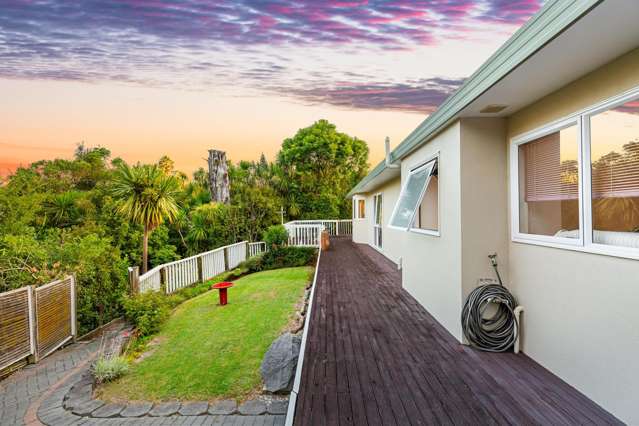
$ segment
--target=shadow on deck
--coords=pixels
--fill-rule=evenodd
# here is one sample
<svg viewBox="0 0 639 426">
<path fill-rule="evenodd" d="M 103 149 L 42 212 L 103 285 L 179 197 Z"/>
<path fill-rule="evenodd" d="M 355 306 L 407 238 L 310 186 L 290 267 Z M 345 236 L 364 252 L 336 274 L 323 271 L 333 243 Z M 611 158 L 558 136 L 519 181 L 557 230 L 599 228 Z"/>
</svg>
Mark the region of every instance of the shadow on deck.
<svg viewBox="0 0 639 426">
<path fill-rule="evenodd" d="M 332 238 L 330 251 L 322 252 L 295 416 L 295 425 L 381 425 L 440 424 L 444 425 L 523 424 L 563 425 L 568 424 L 621 424 L 618 420 L 575 389 L 524 355 L 483 353 L 460 344 L 407 292 L 401 288 L 401 277 L 394 264 L 370 247 L 352 243 L 349 239 Z"/>
</svg>

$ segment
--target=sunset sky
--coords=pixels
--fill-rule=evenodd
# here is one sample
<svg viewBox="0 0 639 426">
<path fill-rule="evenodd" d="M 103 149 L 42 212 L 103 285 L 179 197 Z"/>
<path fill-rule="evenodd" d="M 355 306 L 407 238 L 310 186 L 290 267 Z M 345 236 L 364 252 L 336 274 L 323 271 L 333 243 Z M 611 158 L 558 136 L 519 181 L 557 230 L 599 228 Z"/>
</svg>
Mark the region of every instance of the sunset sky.
<svg viewBox="0 0 639 426">
<path fill-rule="evenodd" d="M 203 165 L 208 148 L 224 149 L 233 161 L 257 159 L 262 151 L 272 160 L 284 138 L 324 117 L 343 131 L 369 142 L 372 165 L 382 158 L 384 137 L 389 135 L 394 147 L 541 6 L 542 0 L 324 1 L 303 2 L 290 0 L 195 1 L 127 0 L 114 1 L 0 0 L 0 174 L 37 159 L 71 156 L 75 145 L 82 141 L 91 146 L 103 145 L 129 162 L 154 162 L 165 154 L 174 159 L 178 168 L 189 173 Z"/>
</svg>

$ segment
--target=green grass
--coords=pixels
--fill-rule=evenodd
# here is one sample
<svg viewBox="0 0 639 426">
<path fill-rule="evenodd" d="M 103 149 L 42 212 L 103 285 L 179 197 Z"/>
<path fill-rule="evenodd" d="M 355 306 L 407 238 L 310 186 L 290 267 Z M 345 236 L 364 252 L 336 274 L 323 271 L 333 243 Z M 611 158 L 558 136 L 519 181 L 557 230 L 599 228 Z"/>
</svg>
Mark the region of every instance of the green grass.
<svg viewBox="0 0 639 426">
<path fill-rule="evenodd" d="M 159 343 L 156 350 L 136 364 L 132 364 L 129 373 L 119 380 L 104 386 L 101 392 L 103 398 L 109 400 L 211 400 L 221 398 L 243 399 L 262 385 L 259 367 L 267 349 L 286 327 L 294 313 L 294 307 L 303 295 L 305 286 L 311 279 L 312 267 L 296 267 L 260 272 L 246 276 L 236 281 L 234 287 L 229 290 L 229 304 L 223 307 L 218 306 L 218 291 L 209 291 L 178 306 L 157 336 Z"/>
</svg>

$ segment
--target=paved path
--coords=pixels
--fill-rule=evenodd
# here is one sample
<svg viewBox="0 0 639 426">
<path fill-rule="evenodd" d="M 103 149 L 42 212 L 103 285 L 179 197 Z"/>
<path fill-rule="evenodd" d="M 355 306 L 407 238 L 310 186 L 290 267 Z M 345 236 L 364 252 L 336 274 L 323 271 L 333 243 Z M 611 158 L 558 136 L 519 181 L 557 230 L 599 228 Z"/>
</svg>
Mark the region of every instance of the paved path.
<svg viewBox="0 0 639 426">
<path fill-rule="evenodd" d="M 80 381 L 96 354 L 99 347 L 99 339 L 86 343 L 77 343 L 59 351 L 35 365 L 31 365 L 0 382 L 0 426 L 27 425 L 31 426 L 50 425 L 60 426 L 69 425 L 192 425 L 196 426 L 211 425 L 273 425 L 285 425 L 285 415 L 211 415 L 155 417 L 131 418 L 94 418 L 77 416 L 63 407 L 64 397 L 75 384 Z"/>
<path fill-rule="evenodd" d="M 18 425 L 25 424 L 25 417 L 29 408 L 37 403 L 45 393 L 61 382 L 83 363 L 93 358 L 100 342 L 94 341 L 87 343 L 78 343 L 56 352 L 38 364 L 30 365 L 0 382 L 0 425 Z"/>
</svg>

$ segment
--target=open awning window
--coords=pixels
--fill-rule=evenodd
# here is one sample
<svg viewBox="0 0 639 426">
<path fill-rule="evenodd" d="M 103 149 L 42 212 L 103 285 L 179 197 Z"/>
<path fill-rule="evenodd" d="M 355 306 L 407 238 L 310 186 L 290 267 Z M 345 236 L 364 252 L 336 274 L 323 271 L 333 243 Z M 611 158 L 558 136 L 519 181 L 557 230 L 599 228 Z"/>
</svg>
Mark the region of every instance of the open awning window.
<svg viewBox="0 0 639 426">
<path fill-rule="evenodd" d="M 437 158 L 416 168 L 411 171 L 403 188 L 391 218 L 389 226 L 408 230 L 413 223 L 418 208 L 430 183 L 431 177 L 437 169 Z"/>
</svg>

